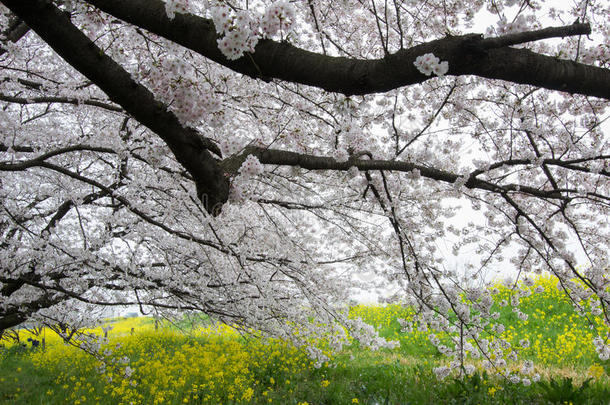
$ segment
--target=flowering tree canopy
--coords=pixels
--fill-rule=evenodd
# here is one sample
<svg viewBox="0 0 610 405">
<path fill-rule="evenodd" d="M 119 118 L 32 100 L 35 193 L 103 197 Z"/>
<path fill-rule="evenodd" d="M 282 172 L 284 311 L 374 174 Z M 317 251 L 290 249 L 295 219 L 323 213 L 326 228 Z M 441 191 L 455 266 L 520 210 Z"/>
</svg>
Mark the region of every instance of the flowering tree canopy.
<svg viewBox="0 0 610 405">
<path fill-rule="evenodd" d="M 528 316 L 518 311 L 519 281 L 529 282 L 532 273 L 552 272 L 584 316 L 609 318 L 609 139 L 604 130 L 610 96 L 610 6 L 607 1 L 544 2 L 536 0 L 249 1 L 143 0 L 1 0 L 0 87 L 0 244 L 0 331 L 29 320 L 74 325 L 94 313 L 85 308 L 138 304 L 144 310 L 188 310 L 206 313 L 222 320 L 292 338 L 294 324 L 314 335 L 325 324 L 340 347 L 345 329 L 374 348 L 385 343 L 367 325 L 346 319 L 340 308 L 357 288 L 390 287 L 393 300 L 407 302 L 418 308 L 421 325 L 432 323 L 456 336 L 454 346 L 442 349 L 463 364 L 465 353 L 486 358 L 501 368 L 500 343 L 483 338 L 502 331 L 492 311 L 491 289 L 472 280 L 499 262 L 517 271 L 515 311 L 523 320 Z M 448 266 L 441 246 L 451 243 L 453 252 L 474 252 L 470 269 L 456 272 Z M 610 355 L 605 334 L 594 341 L 601 356 Z M 474 218 L 454 218 L 459 204 L 469 206 Z M 311 356 L 323 356 L 310 346 Z"/>
</svg>

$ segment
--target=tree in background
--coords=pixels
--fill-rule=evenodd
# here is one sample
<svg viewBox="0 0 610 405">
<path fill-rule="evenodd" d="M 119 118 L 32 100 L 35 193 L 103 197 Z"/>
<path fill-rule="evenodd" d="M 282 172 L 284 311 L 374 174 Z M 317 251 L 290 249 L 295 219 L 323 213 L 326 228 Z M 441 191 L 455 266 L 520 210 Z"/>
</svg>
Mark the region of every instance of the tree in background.
<svg viewBox="0 0 610 405">
<path fill-rule="evenodd" d="M 137 303 L 143 311 L 186 310 L 205 313 L 220 320 L 302 342 L 292 332 L 296 324 L 306 336 L 333 331 L 335 349 L 343 344 L 343 326 L 368 346 L 390 345 L 360 321 L 347 319 L 341 309 L 356 289 L 390 288 L 394 295 L 388 299 L 416 306 L 419 322 L 453 334 L 453 345 L 441 349 L 455 359 L 451 367 L 464 370 L 465 355 L 487 358 L 489 365 L 502 370 L 508 350 L 487 336 L 501 334 L 502 326 L 494 321 L 492 291 L 476 279 L 499 263 L 516 270 L 514 305 L 518 317 L 527 318 L 518 308 L 520 281 L 529 282 L 533 273 L 550 271 L 584 316 L 609 318 L 609 140 L 603 129 L 610 92 L 610 10 L 607 1 L 585 0 L 555 6 L 534 0 L 324 1 L 64 0 L 2 0 L 0 151 L 1 210 L 0 331 L 31 319 L 50 324 L 77 325 L 95 315 L 91 308 Z M 447 265 L 442 245 L 449 241 L 455 254 L 471 251 L 477 260 L 458 273 Z M 605 334 L 594 341 L 602 358 L 610 355 Z M 477 216 L 454 219 L 460 205 L 469 205 Z M 483 18 L 489 21 L 485 34 L 472 33 Z M 320 350 L 309 346 L 311 356 L 324 360 Z"/>
</svg>

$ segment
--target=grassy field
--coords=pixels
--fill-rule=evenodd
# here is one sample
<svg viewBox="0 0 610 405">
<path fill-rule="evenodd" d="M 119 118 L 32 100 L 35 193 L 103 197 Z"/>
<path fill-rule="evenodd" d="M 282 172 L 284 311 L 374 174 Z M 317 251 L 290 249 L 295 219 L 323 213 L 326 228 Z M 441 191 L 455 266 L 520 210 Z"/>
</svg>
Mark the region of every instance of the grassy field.
<svg viewBox="0 0 610 405">
<path fill-rule="evenodd" d="M 0 349 L 0 403 L 13 404 L 290 404 L 524 404 L 540 403 L 610 404 L 609 365 L 598 359 L 591 343 L 594 333 L 574 311 L 566 298 L 556 290 L 554 280 L 542 277 L 533 288 L 540 285 L 545 292 L 522 299 L 521 309 L 530 316 L 525 323 L 518 322 L 510 307 L 498 306 L 507 329 L 504 334 L 516 347 L 521 339 L 529 339 L 530 345 L 521 352 L 535 363 L 535 372 L 541 375 L 541 381 L 527 386 L 488 376 L 482 368 L 464 379 L 447 378 L 440 383 L 431 369 L 448 361 L 428 342 L 428 332 L 402 332 L 397 318 L 410 319 L 411 309 L 398 306 L 354 306 L 349 313 L 377 326 L 383 336 L 400 341 L 400 348 L 373 352 L 355 347 L 344 350 L 322 368 L 315 368 L 305 354 L 282 341 L 258 338 L 245 338 L 226 326 L 193 327 L 186 334 L 173 327 L 156 328 L 152 318 L 114 319 L 111 324 L 108 360 L 113 363 L 101 370 L 99 361 L 85 352 L 65 344 L 54 334 L 44 330 L 36 339 L 45 337 L 46 349 L 24 348 L 4 340 L 5 348 Z M 498 302 L 511 297 L 506 289 L 498 297 Z M 22 342 L 31 336 L 27 331 L 19 331 Z"/>
</svg>

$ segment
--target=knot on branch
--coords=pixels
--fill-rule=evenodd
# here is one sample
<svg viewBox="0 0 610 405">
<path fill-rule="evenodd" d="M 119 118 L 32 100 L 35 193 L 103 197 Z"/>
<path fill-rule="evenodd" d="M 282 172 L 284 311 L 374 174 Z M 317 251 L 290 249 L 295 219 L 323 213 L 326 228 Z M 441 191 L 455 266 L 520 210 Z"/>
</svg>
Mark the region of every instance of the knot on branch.
<svg viewBox="0 0 610 405">
<path fill-rule="evenodd" d="M 229 181 L 220 165 L 218 160 L 211 155 L 210 151 L 215 153 L 216 155 L 221 156 L 221 152 L 217 145 L 207 138 L 202 137 L 193 130 L 189 134 L 186 140 L 177 147 L 176 144 L 172 149 L 177 159 L 187 170 L 192 176 L 196 186 L 197 195 L 207 212 L 213 216 L 219 215 L 225 202 L 228 200 L 229 192 Z"/>
<path fill-rule="evenodd" d="M 195 182 L 197 194 L 205 209 L 210 215 L 215 216 L 220 214 L 223 205 L 227 202 L 229 195 L 229 180 L 218 163 L 206 149 L 199 152 L 199 164 L 196 171 L 189 170 Z"/>
</svg>

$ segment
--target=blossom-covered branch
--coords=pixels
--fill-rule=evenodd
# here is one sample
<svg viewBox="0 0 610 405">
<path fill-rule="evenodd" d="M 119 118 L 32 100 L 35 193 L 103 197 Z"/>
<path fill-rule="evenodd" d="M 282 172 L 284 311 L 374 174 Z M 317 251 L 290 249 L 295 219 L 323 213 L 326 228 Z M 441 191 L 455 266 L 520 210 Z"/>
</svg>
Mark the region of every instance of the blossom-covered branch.
<svg viewBox="0 0 610 405">
<path fill-rule="evenodd" d="M 80 100 L 75 98 L 59 97 L 51 97 L 53 96 L 27 98 L 10 96 L 4 94 L 0 94 L 0 100 L 8 102 L 21 104 L 56 103 L 64 103 L 76 105 L 82 104 L 94 106 L 117 112 L 122 112 L 123 109 L 115 105 L 96 100 Z"/>
</svg>

